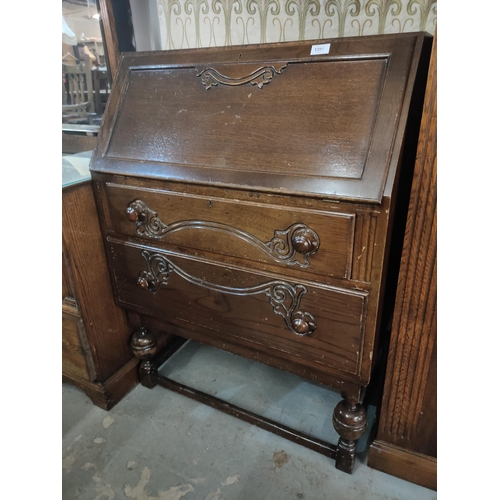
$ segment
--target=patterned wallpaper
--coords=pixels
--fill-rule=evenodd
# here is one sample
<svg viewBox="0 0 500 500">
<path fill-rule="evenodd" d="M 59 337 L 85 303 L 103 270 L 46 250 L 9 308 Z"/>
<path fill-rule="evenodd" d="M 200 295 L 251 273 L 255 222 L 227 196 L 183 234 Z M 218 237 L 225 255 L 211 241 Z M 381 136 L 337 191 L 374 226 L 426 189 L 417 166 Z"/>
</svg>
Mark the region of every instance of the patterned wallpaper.
<svg viewBox="0 0 500 500">
<path fill-rule="evenodd" d="M 417 31 L 426 31 L 434 35 L 436 20 L 437 0 L 156 0 L 162 49 L 175 49 L 315 39 Z"/>
</svg>

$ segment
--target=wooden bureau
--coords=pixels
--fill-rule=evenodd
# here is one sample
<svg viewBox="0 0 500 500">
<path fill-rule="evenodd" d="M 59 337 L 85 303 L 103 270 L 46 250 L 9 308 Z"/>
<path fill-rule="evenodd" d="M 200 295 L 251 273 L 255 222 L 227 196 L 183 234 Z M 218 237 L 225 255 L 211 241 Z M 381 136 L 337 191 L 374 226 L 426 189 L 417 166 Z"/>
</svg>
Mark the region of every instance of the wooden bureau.
<svg viewBox="0 0 500 500">
<path fill-rule="evenodd" d="M 127 309 L 136 331 L 132 338 L 133 351 L 141 360 L 142 383 L 150 387 L 158 382 L 157 364 L 180 338 L 196 340 L 306 377 L 341 391 L 343 400 L 334 411 L 333 424 L 341 437 L 337 447 L 324 447 L 341 470 L 352 471 L 356 441 L 366 429 L 366 417 L 361 401 L 373 369 L 384 305 L 383 296 L 390 263 L 389 254 L 399 177 L 408 186 L 414 160 L 414 133 L 418 128 L 431 37 L 423 33 L 179 51 L 123 54 L 91 165 L 95 193 L 117 304 Z M 400 210 L 404 210 L 407 192 L 400 190 Z"/>
</svg>

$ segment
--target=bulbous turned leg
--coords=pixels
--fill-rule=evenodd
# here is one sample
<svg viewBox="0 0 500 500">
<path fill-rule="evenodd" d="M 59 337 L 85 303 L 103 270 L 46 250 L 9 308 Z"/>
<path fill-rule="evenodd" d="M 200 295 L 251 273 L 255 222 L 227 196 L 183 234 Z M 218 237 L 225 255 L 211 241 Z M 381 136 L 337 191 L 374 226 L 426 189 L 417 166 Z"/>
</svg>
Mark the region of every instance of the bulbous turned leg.
<svg viewBox="0 0 500 500">
<path fill-rule="evenodd" d="M 132 334 L 131 344 L 132 350 L 136 357 L 142 360 L 139 368 L 139 372 L 141 384 L 149 388 L 153 388 L 156 384 L 151 377 L 154 371 L 153 364 L 151 360 L 157 353 L 157 342 L 155 336 L 143 327 Z"/>
<path fill-rule="evenodd" d="M 365 432 L 367 424 L 366 412 L 362 405 L 358 403 L 348 401 L 344 399 L 339 402 L 334 410 L 333 417 L 333 424 L 335 429 L 340 436 L 338 444 L 335 468 L 351 474 L 354 464 L 356 442 Z"/>
</svg>

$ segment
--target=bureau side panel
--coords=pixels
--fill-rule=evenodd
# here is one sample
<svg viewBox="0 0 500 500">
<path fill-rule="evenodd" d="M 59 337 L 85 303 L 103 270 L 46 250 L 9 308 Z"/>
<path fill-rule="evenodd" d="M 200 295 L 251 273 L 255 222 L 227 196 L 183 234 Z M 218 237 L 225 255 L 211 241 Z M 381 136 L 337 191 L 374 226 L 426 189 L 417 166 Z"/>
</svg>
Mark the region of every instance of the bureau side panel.
<svg viewBox="0 0 500 500">
<path fill-rule="evenodd" d="M 130 334 L 125 313 L 114 302 L 108 268 L 91 183 L 85 183 L 63 190 L 63 236 L 64 246 L 68 253 L 68 261 L 76 295 L 76 301 L 83 320 L 86 334 L 90 348 L 98 381 L 103 382 L 124 365 L 132 356 L 128 343 Z"/>
<path fill-rule="evenodd" d="M 87 359 L 88 354 L 84 348 L 80 337 L 85 335 L 85 331 L 83 325 L 83 320 L 78 316 L 63 313 L 62 322 L 62 369 L 63 375 L 67 375 L 86 380 L 91 382 L 92 378 L 87 367 Z"/>
</svg>

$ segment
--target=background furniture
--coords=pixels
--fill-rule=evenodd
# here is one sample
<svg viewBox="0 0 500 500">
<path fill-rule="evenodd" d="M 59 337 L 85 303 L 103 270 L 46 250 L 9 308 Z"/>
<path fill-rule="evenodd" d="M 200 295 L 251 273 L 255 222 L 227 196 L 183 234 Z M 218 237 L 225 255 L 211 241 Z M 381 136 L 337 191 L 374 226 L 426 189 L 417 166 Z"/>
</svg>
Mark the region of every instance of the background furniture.
<svg viewBox="0 0 500 500">
<path fill-rule="evenodd" d="M 99 130 L 99 125 L 77 124 L 68 124 L 62 123 L 62 151 L 63 155 L 66 155 L 92 151 L 95 149 L 97 142 L 97 137 Z"/>
<path fill-rule="evenodd" d="M 95 68 L 92 72 L 94 94 L 95 112 L 98 117 L 102 117 L 107 102 L 109 97 L 110 89 L 110 80 L 107 69 L 106 67 L 98 67 L 100 68 Z"/>
<path fill-rule="evenodd" d="M 369 451 L 368 466 L 436 490 L 437 456 L 437 424 L 436 420 L 437 398 L 436 344 L 437 326 L 436 256 L 437 250 L 436 218 L 437 200 L 436 169 L 437 165 L 436 40 L 435 38 L 430 66 L 413 183 L 406 229 L 388 359 L 378 433 Z"/>
<path fill-rule="evenodd" d="M 80 48 L 86 53 L 90 53 L 95 59 L 95 66 L 98 67 L 104 66 L 105 64 L 104 50 L 102 38 L 89 37 L 85 37 L 80 39 L 76 49 L 80 54 Z"/>
<path fill-rule="evenodd" d="M 131 10 L 129 0 L 100 0 L 97 4 L 98 11 L 100 15 L 100 24 L 107 68 L 108 68 L 110 81 L 113 82 L 118 68 L 120 57 L 122 52 L 126 52 L 135 51 L 135 46 L 133 26 Z"/>
<path fill-rule="evenodd" d="M 85 62 L 73 65 L 62 63 L 63 87 L 63 102 L 62 106 L 63 120 L 69 121 L 80 118 L 86 120 L 90 120 L 95 111 L 92 71 L 92 65 L 89 57 L 85 56 Z"/>
<path fill-rule="evenodd" d="M 366 428 L 366 416 L 361 401 L 377 356 L 386 279 L 399 262 L 389 262 L 390 244 L 397 213 L 404 213 L 408 192 L 399 189 L 399 178 L 411 179 L 417 135 L 411 133 L 420 118 L 431 39 L 421 33 L 387 36 L 329 40 L 327 46 L 308 42 L 202 50 L 124 54 L 92 161 L 95 194 L 117 303 L 128 310 L 135 332 L 131 342 L 135 355 L 141 359 L 142 384 L 151 387 L 158 383 L 172 388 L 172 382 L 159 375 L 156 368 L 187 339 L 193 339 L 319 381 L 341 392 L 343 399 L 334 410 L 333 423 L 340 436 L 338 446 L 316 442 L 310 446 L 336 458 L 336 467 L 349 473 L 353 468 L 355 444 Z M 313 440 L 304 437 L 301 444 L 310 445 Z"/>
<path fill-rule="evenodd" d="M 130 329 L 124 311 L 115 305 L 110 282 L 88 168 L 91 151 L 63 158 L 62 221 L 63 250 L 62 261 L 62 365 L 63 379 L 83 389 L 96 405 L 108 410 L 138 383 L 137 361 L 132 355 L 129 346 Z"/>
</svg>

